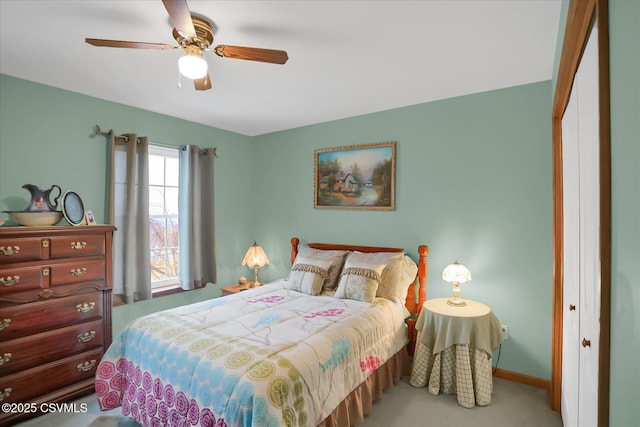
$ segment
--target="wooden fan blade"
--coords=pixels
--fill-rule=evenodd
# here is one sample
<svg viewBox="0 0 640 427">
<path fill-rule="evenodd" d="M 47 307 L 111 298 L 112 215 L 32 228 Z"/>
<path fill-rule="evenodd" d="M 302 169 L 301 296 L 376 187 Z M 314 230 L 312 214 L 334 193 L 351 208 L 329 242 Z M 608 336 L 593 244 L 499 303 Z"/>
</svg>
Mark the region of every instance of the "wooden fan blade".
<svg viewBox="0 0 640 427">
<path fill-rule="evenodd" d="M 208 73 L 207 75 L 206 75 L 206 76 L 200 79 L 195 79 L 194 81 L 195 89 L 198 90 L 207 90 L 211 89 L 212 85 L 211 84 L 211 80 Z"/>
<path fill-rule="evenodd" d="M 221 45 L 215 48 L 215 53 L 219 56 L 229 58 L 248 60 L 279 64 L 283 64 L 287 62 L 288 56 L 286 51 L 237 46 Z"/>
<path fill-rule="evenodd" d="M 186 0 L 163 0 L 163 3 L 170 17 L 172 23 L 181 35 L 185 37 L 192 37 L 196 35 L 196 32 Z"/>
<path fill-rule="evenodd" d="M 85 38 L 85 41 L 89 44 L 100 47 L 128 48 L 147 49 L 165 50 L 174 49 L 178 47 L 170 45 L 161 43 L 151 43 L 145 42 L 125 41 L 101 39 Z"/>
</svg>

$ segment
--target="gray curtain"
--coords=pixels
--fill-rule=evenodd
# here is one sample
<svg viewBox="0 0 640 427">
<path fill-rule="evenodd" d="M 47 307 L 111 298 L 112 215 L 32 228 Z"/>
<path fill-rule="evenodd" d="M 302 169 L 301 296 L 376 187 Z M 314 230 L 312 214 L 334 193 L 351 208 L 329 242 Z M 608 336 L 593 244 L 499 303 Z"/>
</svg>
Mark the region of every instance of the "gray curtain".
<svg viewBox="0 0 640 427">
<path fill-rule="evenodd" d="M 126 303 L 152 298 L 151 283 L 149 238 L 148 165 L 148 138 L 130 134 L 116 136 L 110 133 L 111 158 L 110 167 L 109 222 L 117 227 L 114 237 L 113 248 L 113 289 L 114 299 L 120 299 Z"/>
<path fill-rule="evenodd" d="M 187 145 L 182 147 L 179 153 L 179 234 L 180 256 L 179 277 L 182 288 L 186 290 L 202 287 L 205 283 L 216 283 L 217 279 L 216 274 L 213 189 L 213 179 L 215 148 L 201 149 L 194 145 Z"/>
</svg>

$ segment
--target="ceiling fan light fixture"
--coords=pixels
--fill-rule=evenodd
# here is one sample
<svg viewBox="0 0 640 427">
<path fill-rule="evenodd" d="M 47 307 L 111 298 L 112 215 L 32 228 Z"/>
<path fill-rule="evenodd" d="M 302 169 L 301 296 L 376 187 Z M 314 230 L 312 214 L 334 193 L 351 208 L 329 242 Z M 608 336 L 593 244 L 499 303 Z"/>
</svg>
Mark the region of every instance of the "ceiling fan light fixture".
<svg viewBox="0 0 640 427">
<path fill-rule="evenodd" d="M 194 80 L 203 78 L 207 75 L 208 67 L 206 60 L 203 57 L 201 49 L 198 46 L 190 45 L 185 48 L 185 55 L 180 58 L 178 62 L 180 73 L 186 77 Z"/>
</svg>

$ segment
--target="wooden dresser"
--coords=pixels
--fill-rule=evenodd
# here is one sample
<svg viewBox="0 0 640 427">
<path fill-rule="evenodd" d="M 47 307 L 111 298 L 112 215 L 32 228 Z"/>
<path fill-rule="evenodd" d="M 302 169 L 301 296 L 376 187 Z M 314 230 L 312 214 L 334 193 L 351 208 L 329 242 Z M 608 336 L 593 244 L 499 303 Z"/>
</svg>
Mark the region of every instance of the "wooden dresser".
<svg viewBox="0 0 640 427">
<path fill-rule="evenodd" d="M 36 404 L 61 402 L 94 390 L 95 369 L 105 350 L 111 342 L 112 240 L 115 226 L 53 226 L 49 227 L 0 227 L 0 403 L 25 403 Z M 2 411 L 0 415 L 0 425 L 7 425 L 18 418 L 40 415 L 21 412 L 9 413 Z"/>
</svg>

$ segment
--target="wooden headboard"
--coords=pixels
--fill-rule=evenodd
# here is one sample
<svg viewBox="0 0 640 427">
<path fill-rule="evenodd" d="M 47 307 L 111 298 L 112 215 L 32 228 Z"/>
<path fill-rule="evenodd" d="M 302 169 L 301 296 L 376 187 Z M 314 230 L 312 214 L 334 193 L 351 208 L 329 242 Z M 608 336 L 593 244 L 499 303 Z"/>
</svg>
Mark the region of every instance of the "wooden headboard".
<svg viewBox="0 0 640 427">
<path fill-rule="evenodd" d="M 427 257 L 429 249 L 428 245 L 420 245 L 418 248 L 419 259 L 417 264 L 418 266 L 417 280 L 412 283 L 409 288 L 405 305 L 409 312 L 418 315 L 426 298 L 426 281 L 428 268 Z M 367 246 L 338 244 L 322 243 L 306 243 L 309 247 L 322 250 L 334 250 L 355 251 L 368 253 L 377 252 L 403 252 L 404 249 L 398 248 Z M 298 246 L 300 242 L 296 236 L 291 239 L 291 263 L 293 264 L 298 253 Z M 416 301 L 416 283 L 419 285 Z"/>
</svg>

